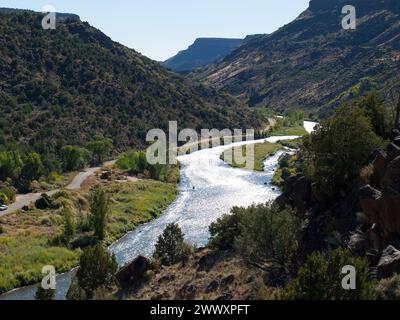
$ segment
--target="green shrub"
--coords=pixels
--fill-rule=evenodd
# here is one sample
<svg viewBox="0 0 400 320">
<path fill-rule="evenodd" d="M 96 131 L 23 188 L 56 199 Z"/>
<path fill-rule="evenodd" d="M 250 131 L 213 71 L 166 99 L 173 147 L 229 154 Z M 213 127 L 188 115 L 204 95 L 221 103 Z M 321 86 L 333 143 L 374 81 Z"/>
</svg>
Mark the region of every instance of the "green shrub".
<svg viewBox="0 0 400 320">
<path fill-rule="evenodd" d="M 85 167 L 88 163 L 90 159 L 90 155 L 89 151 L 84 148 L 82 148 L 75 146 L 64 146 L 61 151 L 61 155 L 63 166 L 64 171 L 74 171 L 79 170 Z"/>
<path fill-rule="evenodd" d="M 51 289 L 46 290 L 39 286 L 35 294 L 35 300 L 54 300 L 55 298 L 55 290 Z"/>
<path fill-rule="evenodd" d="M 0 193 L 0 204 L 7 205 L 10 203 L 9 199 L 6 194 L 5 194 L 1 192 Z"/>
<path fill-rule="evenodd" d="M 244 213 L 242 208 L 236 207 L 232 209 L 231 214 L 225 215 L 217 220 L 210 225 L 209 230 L 211 236 L 209 241 L 209 245 L 214 248 L 222 249 L 223 250 L 228 249 L 232 249 L 236 238 L 240 233 L 240 229 L 239 225 Z"/>
<path fill-rule="evenodd" d="M 368 263 L 365 259 L 354 257 L 346 250 L 339 249 L 332 252 L 326 261 L 320 253 L 314 253 L 309 256 L 306 262 L 299 271 L 297 276 L 287 287 L 284 294 L 284 299 L 297 300 L 367 300 L 375 298 L 373 282 L 368 279 Z M 345 276 L 342 272 L 342 268 L 346 266 L 353 266 L 356 271 L 356 290 L 345 290 L 342 286 L 342 281 Z"/>
<path fill-rule="evenodd" d="M 382 300 L 400 300 L 400 275 L 398 274 L 397 274 L 387 279 L 383 279 L 378 283 L 376 287 L 376 291 L 377 299 Z"/>
<path fill-rule="evenodd" d="M 77 274 L 78 286 L 83 289 L 87 298 L 91 299 L 96 289 L 102 288 L 106 288 L 110 289 L 115 283 L 115 273 L 117 272 L 118 266 L 115 256 L 110 254 L 107 249 L 100 244 L 96 245 L 96 246 L 85 249 L 80 259 L 79 267 Z"/>
<path fill-rule="evenodd" d="M 294 211 L 288 208 L 281 211 L 278 206 L 274 204 L 269 203 L 264 205 L 255 205 L 243 210 L 242 217 L 239 226 L 240 230 L 240 234 L 236 239 L 236 245 L 240 253 L 245 259 L 261 266 L 268 266 L 280 270 L 285 271 L 290 264 L 294 253 L 297 249 L 302 229 L 302 220 L 294 215 Z"/>
<path fill-rule="evenodd" d="M 11 203 L 15 202 L 16 198 L 16 189 L 13 187 L 0 187 L 0 193 L 5 194 L 7 197 L 9 201 L 9 203 Z"/>
</svg>

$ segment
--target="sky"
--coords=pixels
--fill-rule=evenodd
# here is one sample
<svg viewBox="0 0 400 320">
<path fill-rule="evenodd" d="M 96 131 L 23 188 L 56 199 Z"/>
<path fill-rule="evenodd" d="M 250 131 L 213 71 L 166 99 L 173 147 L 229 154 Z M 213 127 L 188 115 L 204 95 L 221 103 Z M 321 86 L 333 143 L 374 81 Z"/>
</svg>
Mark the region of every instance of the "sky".
<svg viewBox="0 0 400 320">
<path fill-rule="evenodd" d="M 205 37 L 242 38 L 249 34 L 270 33 L 290 22 L 308 7 L 309 0 L 115 0 L 111 1 L 93 0 L 0 0 L 0 7 L 27 9 L 39 11 L 46 5 L 51 5 L 55 7 L 57 12 L 65 12 L 78 14 L 82 20 L 101 30 L 115 41 L 119 42 L 157 61 L 163 61 L 173 56 L 178 52 L 187 48 L 196 38 Z"/>
</svg>

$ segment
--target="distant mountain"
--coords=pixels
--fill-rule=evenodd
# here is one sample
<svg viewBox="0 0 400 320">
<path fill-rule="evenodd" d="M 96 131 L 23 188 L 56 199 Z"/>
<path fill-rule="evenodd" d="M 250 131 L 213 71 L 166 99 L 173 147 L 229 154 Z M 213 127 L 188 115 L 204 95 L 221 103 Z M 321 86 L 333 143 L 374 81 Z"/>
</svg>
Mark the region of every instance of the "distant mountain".
<svg viewBox="0 0 400 320">
<path fill-rule="evenodd" d="M 7 12 L 0 13 L 0 149 L 20 147 L 32 148 L 41 152 L 56 152 L 66 144 L 82 145 L 97 134 L 112 138 L 118 150 L 144 146 L 147 130 L 154 128 L 167 128 L 168 120 L 177 120 L 180 127 L 195 128 L 256 127 L 263 122 L 236 99 L 226 94 L 221 93 L 168 71 L 157 63 L 113 41 L 101 32 L 88 24 L 76 19 L 68 19 L 58 24 L 56 30 L 43 30 L 41 26 L 42 14 L 35 13 Z"/>
<path fill-rule="evenodd" d="M 235 95 L 253 106 L 267 106 L 282 110 L 293 107 L 299 107 L 323 113 L 329 112 L 341 102 L 352 98 L 372 89 L 382 89 L 399 75 L 400 69 L 400 0 L 312 0 L 308 9 L 292 22 L 272 34 L 258 37 L 244 44 L 229 54 L 221 61 L 193 75 L 207 84 Z M 344 30 L 341 23 L 343 16 L 342 9 L 346 5 L 355 5 L 357 12 L 357 30 Z"/>
<path fill-rule="evenodd" d="M 200 38 L 195 40 L 195 41 L 188 49 L 181 51 L 175 56 L 161 63 L 162 65 L 173 71 L 183 73 L 192 71 L 197 68 L 204 67 L 215 62 L 224 57 L 234 49 L 238 47 L 246 41 L 256 36 L 249 36 L 244 39 L 207 38 Z"/>
</svg>

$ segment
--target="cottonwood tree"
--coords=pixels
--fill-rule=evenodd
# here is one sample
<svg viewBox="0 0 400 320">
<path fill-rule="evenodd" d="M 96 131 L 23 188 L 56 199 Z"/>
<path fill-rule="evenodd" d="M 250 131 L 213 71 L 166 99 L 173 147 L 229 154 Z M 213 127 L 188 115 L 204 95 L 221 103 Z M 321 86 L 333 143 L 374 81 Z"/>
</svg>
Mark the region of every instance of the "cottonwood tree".
<svg viewBox="0 0 400 320">
<path fill-rule="evenodd" d="M 105 236 L 105 230 L 110 210 L 110 203 L 109 198 L 106 193 L 104 189 L 100 188 L 97 188 L 92 191 L 90 198 L 90 215 L 89 219 L 90 225 L 94 232 L 95 236 L 101 240 L 103 240 Z"/>
</svg>

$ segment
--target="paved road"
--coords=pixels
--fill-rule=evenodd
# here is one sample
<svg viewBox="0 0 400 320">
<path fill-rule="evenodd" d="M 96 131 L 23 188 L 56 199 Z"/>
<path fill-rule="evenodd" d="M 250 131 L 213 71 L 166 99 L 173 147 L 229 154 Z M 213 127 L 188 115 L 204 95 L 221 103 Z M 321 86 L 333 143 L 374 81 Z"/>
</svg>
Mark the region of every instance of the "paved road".
<svg viewBox="0 0 400 320">
<path fill-rule="evenodd" d="M 0 217 L 14 212 L 23 208 L 23 207 L 28 205 L 40 198 L 43 193 L 45 193 L 50 196 L 61 190 L 52 190 L 52 191 L 37 193 L 32 193 L 20 195 L 17 195 L 16 202 L 10 205 L 8 210 L 0 212 Z M 72 190 L 78 190 L 86 179 L 92 175 L 97 171 L 101 169 L 101 167 L 92 167 L 94 168 L 89 168 L 81 172 L 76 175 L 71 183 L 64 188 Z M 115 160 L 112 161 L 104 162 L 104 166 L 110 166 L 114 164 Z"/>
</svg>

